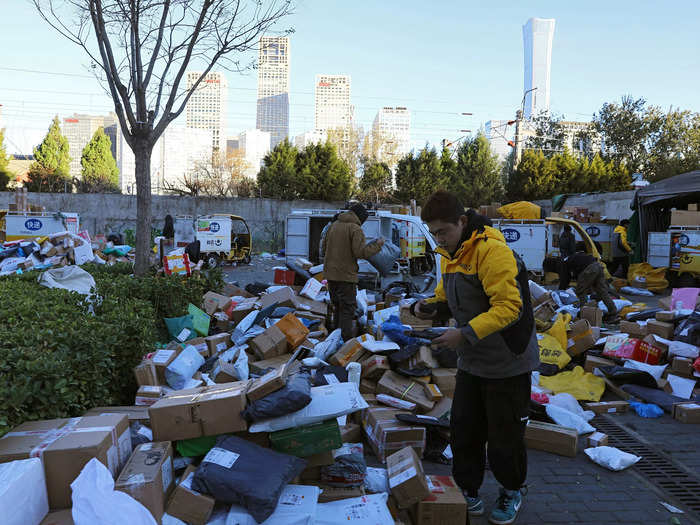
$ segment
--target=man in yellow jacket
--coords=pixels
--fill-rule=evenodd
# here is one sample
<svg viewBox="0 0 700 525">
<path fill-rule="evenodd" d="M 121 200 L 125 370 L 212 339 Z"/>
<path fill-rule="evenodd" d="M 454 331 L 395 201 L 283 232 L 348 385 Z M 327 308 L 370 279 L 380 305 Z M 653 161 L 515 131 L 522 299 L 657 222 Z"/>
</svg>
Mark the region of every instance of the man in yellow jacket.
<svg viewBox="0 0 700 525">
<path fill-rule="evenodd" d="M 431 196 L 423 208 L 421 216 L 438 243 L 437 253 L 441 255 L 442 278 L 436 288 L 434 297 L 416 302 L 412 313 L 423 318 L 452 316 L 457 321 L 457 328 L 450 328 L 433 342 L 457 351 L 459 368 L 451 414 L 451 439 L 454 478 L 466 494 L 471 516 L 484 514 L 484 504 L 478 492 L 483 480 L 487 455 L 491 471 L 503 488 L 488 521 L 497 525 L 514 523 L 522 503 L 521 489 L 526 481 L 527 459 L 524 435 L 529 413 L 531 374 L 539 365 L 539 352 L 525 266 L 508 246 L 501 232 L 491 227 L 488 219 L 464 208 L 455 196 L 445 191 L 438 191 Z"/>
<path fill-rule="evenodd" d="M 632 252 L 632 249 L 627 240 L 627 227 L 630 221 L 624 218 L 614 230 L 611 250 L 612 254 L 612 268 L 610 271 L 611 275 L 619 276 L 626 280 L 629 267 L 629 258 Z M 617 271 L 621 269 L 621 274 Z"/>
</svg>

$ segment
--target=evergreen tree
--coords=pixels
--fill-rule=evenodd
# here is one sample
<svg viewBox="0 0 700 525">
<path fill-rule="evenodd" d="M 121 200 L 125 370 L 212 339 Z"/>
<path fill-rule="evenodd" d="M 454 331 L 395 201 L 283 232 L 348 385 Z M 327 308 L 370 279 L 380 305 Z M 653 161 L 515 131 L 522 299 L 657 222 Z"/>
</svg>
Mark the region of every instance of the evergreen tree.
<svg viewBox="0 0 700 525">
<path fill-rule="evenodd" d="M 426 146 L 415 155 L 409 154 L 399 160 L 395 174 L 396 184 L 395 198 L 403 202 L 408 202 L 413 198 L 419 203 L 425 202 L 431 193 L 439 189 L 443 189 L 448 186 L 449 180 L 442 172 L 441 157 L 438 157 L 437 151 Z"/>
<path fill-rule="evenodd" d="M 11 174 L 8 168 L 9 162 L 12 158 L 7 155 L 4 143 L 4 129 L 0 129 L 0 190 L 5 190 L 8 184 L 11 179 Z"/>
<path fill-rule="evenodd" d="M 503 190 L 501 178 L 501 164 L 496 155 L 492 153 L 489 142 L 483 134 L 479 133 L 476 137 L 463 141 L 457 152 L 457 160 L 455 169 L 450 181 L 450 190 L 458 196 L 461 202 L 470 207 L 476 207 L 499 200 L 503 194 Z"/>
<path fill-rule="evenodd" d="M 30 166 L 26 186 L 29 191 L 60 192 L 70 191 L 72 187 L 69 175 L 69 167 L 70 161 L 68 140 L 60 132 L 59 120 L 57 115 L 53 120 L 45 137 L 40 145 L 34 149 L 34 161 Z"/>
<path fill-rule="evenodd" d="M 91 139 L 83 149 L 81 158 L 82 174 L 82 189 L 87 192 L 96 192 L 119 191 L 119 171 L 111 151 L 111 140 L 104 132 L 103 128 L 99 127 Z"/>
<path fill-rule="evenodd" d="M 292 146 L 288 139 L 281 142 L 269 153 L 263 158 L 263 165 L 258 175 L 257 181 L 262 196 L 287 200 L 300 199 L 302 194 L 306 194 L 306 188 L 301 186 L 297 176 L 297 162 L 298 150 Z"/>
<path fill-rule="evenodd" d="M 329 142 L 321 144 L 312 144 L 306 147 L 297 157 L 297 177 L 305 191 L 301 198 L 316 200 L 344 201 L 348 199 L 352 193 L 354 182 L 354 175 L 346 161 L 340 158 L 334 145 Z"/>
<path fill-rule="evenodd" d="M 552 156 L 551 159 L 556 169 L 558 182 L 554 185 L 558 193 L 565 193 L 569 192 L 573 193 L 591 191 L 587 188 L 586 173 L 581 171 L 581 165 L 578 159 L 575 157 L 565 148 L 562 153 Z"/>
<path fill-rule="evenodd" d="M 392 174 L 388 164 L 381 162 L 372 162 L 365 165 L 359 183 L 360 195 L 363 200 L 369 200 L 377 202 L 386 197 L 391 190 L 392 182 Z"/>
</svg>

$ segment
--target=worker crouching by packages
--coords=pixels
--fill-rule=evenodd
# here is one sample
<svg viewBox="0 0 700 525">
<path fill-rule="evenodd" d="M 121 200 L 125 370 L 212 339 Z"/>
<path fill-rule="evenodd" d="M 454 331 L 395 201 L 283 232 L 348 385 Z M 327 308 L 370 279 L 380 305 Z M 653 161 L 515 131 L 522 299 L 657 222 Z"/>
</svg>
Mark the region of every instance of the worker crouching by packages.
<svg viewBox="0 0 700 525">
<path fill-rule="evenodd" d="M 328 287 L 335 313 L 335 328 L 340 328 L 343 340 L 347 341 L 354 336 L 354 319 L 357 306 L 356 300 L 358 277 L 358 259 L 366 259 L 378 253 L 384 244 L 384 239 L 380 238 L 368 244 L 361 226 L 369 216 L 366 210 L 361 204 L 354 204 L 349 210 L 338 215 L 337 219 L 333 222 L 323 240 L 321 248 L 321 255 L 324 261 L 324 275 L 328 282 Z"/>
<path fill-rule="evenodd" d="M 455 196 L 445 191 L 438 191 L 429 198 L 421 215 L 439 245 L 437 251 L 441 256 L 442 278 L 436 288 L 434 297 L 416 302 L 412 312 L 420 318 L 454 317 L 458 327 L 449 329 L 433 343 L 457 350 L 459 368 L 451 416 L 451 438 L 454 478 L 467 495 L 470 515 L 483 515 L 484 505 L 478 493 L 483 480 L 487 453 L 490 467 L 501 487 L 500 496 L 488 519 L 494 524 L 510 524 L 515 520 L 522 503 L 521 488 L 526 484 L 527 458 L 524 437 L 529 411 L 531 372 L 539 366 L 538 346 L 525 266 L 507 245 L 500 231 L 492 228 L 489 220 L 471 210 L 466 211 Z"/>
</svg>

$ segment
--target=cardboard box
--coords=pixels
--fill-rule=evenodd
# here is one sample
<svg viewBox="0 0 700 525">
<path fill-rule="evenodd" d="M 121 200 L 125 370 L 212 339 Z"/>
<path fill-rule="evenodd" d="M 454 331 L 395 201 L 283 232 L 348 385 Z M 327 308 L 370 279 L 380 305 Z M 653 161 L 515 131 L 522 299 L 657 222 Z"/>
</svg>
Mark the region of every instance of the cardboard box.
<svg viewBox="0 0 700 525">
<path fill-rule="evenodd" d="M 415 329 L 429 328 L 433 326 L 433 321 L 429 319 L 425 320 L 413 315 L 410 307 L 400 307 L 400 319 L 401 323 L 408 325 Z"/>
<path fill-rule="evenodd" d="M 213 335 L 212 335 L 205 338 L 205 340 L 209 350 L 209 356 L 215 356 L 224 351 L 228 349 L 233 344 L 231 341 L 231 334 L 225 332 Z"/>
<path fill-rule="evenodd" d="M 362 436 L 362 429 L 361 425 L 354 423 L 349 422 L 344 425 L 340 427 L 341 439 L 343 443 L 357 443 L 361 442 Z"/>
<path fill-rule="evenodd" d="M 249 346 L 259 360 L 269 359 L 286 353 L 288 349 L 288 342 L 285 334 L 281 331 L 277 325 L 273 325 L 260 335 L 248 342 Z"/>
<path fill-rule="evenodd" d="M 456 378 L 457 368 L 436 368 L 432 370 L 432 382 L 437 385 L 444 396 L 453 398 L 456 386 Z"/>
<path fill-rule="evenodd" d="M 247 430 L 247 424 L 240 414 L 246 406 L 246 389 L 249 382 L 235 382 L 178 391 L 174 394 L 161 399 L 148 409 L 155 441 L 173 441 Z M 226 413 L 226 418 L 220 415 Z"/>
<path fill-rule="evenodd" d="M 586 444 L 587 448 L 602 446 L 608 445 L 608 436 L 601 432 L 596 431 L 586 437 Z"/>
<path fill-rule="evenodd" d="M 525 443 L 528 448 L 545 451 L 564 456 L 571 457 L 575 457 L 577 452 L 578 436 L 576 430 L 567 428 L 557 425 L 531 420 L 529 420 L 525 432 Z"/>
<path fill-rule="evenodd" d="M 361 487 L 333 487 L 321 484 L 316 485 L 323 490 L 319 496 L 318 503 L 326 503 L 346 499 L 362 497 L 364 494 L 364 489 Z"/>
<path fill-rule="evenodd" d="M 182 352 L 182 347 L 172 344 L 174 345 L 169 345 L 169 348 L 157 350 L 151 357 L 151 361 L 153 362 L 155 368 L 158 385 L 166 385 L 165 372 L 167 368 L 176 358 Z"/>
<path fill-rule="evenodd" d="M 279 452 L 300 457 L 306 457 L 340 448 L 343 444 L 337 419 L 331 419 L 316 424 L 301 426 L 270 433 L 271 448 Z"/>
<path fill-rule="evenodd" d="M 192 346 L 199 352 L 201 356 L 205 358 L 205 360 L 211 356 L 209 348 L 205 337 L 198 337 L 187 341 L 187 345 Z"/>
<path fill-rule="evenodd" d="M 697 212 L 698 210 L 698 205 L 697 203 L 687 204 L 687 210 L 689 211 L 693 211 Z"/>
<path fill-rule="evenodd" d="M 134 373 L 137 385 L 142 386 L 156 386 L 160 384 L 157 375 L 155 365 L 151 359 L 144 359 L 141 363 L 134 368 Z"/>
<path fill-rule="evenodd" d="M 250 362 L 249 367 L 250 373 L 257 375 L 263 375 L 267 373 L 272 369 L 276 369 L 282 367 L 292 358 L 292 354 L 289 353 L 263 360 Z M 292 374 L 295 370 L 293 365 L 288 372 Z"/>
<path fill-rule="evenodd" d="M 113 414 L 102 416 L 94 416 L 27 422 L 15 428 L 0 439 L 0 463 L 40 456 L 43 463 L 48 494 L 49 507 L 54 510 L 71 507 L 71 490 L 70 485 L 80 473 L 85 464 L 92 458 L 96 458 L 111 470 L 112 475 L 116 476 L 131 454 L 131 439 L 127 415 L 122 414 Z"/>
<path fill-rule="evenodd" d="M 668 344 L 665 339 L 661 338 L 657 335 L 653 334 L 649 334 L 642 340 L 645 342 L 657 348 L 661 351 L 662 355 L 667 353 L 669 348 Z"/>
<path fill-rule="evenodd" d="M 581 318 L 588 321 L 592 327 L 601 327 L 603 314 L 602 310 L 596 307 L 583 306 L 581 309 Z"/>
<path fill-rule="evenodd" d="M 145 386 L 141 386 L 137 391 L 135 399 L 135 405 L 140 406 L 150 406 L 165 395 L 164 387 L 160 386 L 153 386 L 147 385 Z"/>
<path fill-rule="evenodd" d="M 130 422 L 139 422 L 148 425 L 150 420 L 148 413 L 148 407 L 144 406 L 116 406 L 112 407 L 98 407 L 92 408 L 86 411 L 82 416 L 96 416 L 116 414 L 122 414 L 127 416 Z M 128 455 L 125 459 L 128 460 Z"/>
<path fill-rule="evenodd" d="M 388 482 L 390 491 L 396 500 L 399 508 L 405 509 L 424 499 L 430 494 L 422 464 L 420 459 L 412 447 L 408 446 L 390 455 L 386 459 Z"/>
<path fill-rule="evenodd" d="M 676 326 L 672 323 L 652 319 L 647 321 L 647 327 L 648 333 L 656 335 L 666 339 L 673 339 L 675 327 Z"/>
<path fill-rule="evenodd" d="M 72 517 L 72 509 L 66 509 L 62 510 L 51 512 L 45 516 L 45 518 L 41 521 L 40 525 L 74 525 L 74 521 Z"/>
<path fill-rule="evenodd" d="M 593 402 L 585 403 L 586 410 L 590 410 L 597 414 L 614 413 L 619 413 L 626 412 L 629 408 L 629 403 L 626 401 L 609 401 L 605 402 Z"/>
<path fill-rule="evenodd" d="M 427 412 L 433 408 L 434 402 L 429 399 L 420 383 L 389 370 L 385 372 L 377 385 L 377 394 L 384 393 L 416 404 L 419 412 Z"/>
<path fill-rule="evenodd" d="M 297 304 L 296 297 L 297 297 L 292 289 L 288 287 L 284 287 L 274 292 L 262 296 L 259 300 L 261 309 L 264 309 L 276 303 L 278 307 L 285 307 L 296 308 Z"/>
<path fill-rule="evenodd" d="M 226 311 L 231 304 L 231 299 L 230 297 L 209 291 L 203 295 L 203 308 L 206 313 L 211 316 L 218 311 Z"/>
<path fill-rule="evenodd" d="M 361 345 L 364 336 L 359 336 L 361 337 L 351 339 L 344 343 L 334 354 L 329 357 L 328 362 L 333 365 L 346 367 L 349 362 L 359 362 L 366 352 Z"/>
<path fill-rule="evenodd" d="M 228 362 L 218 359 L 209 375 L 210 377 L 215 383 L 220 384 L 229 383 L 238 381 L 238 374 L 233 363 Z"/>
<path fill-rule="evenodd" d="M 359 388 L 360 393 L 364 395 L 367 394 L 375 394 L 377 390 L 377 383 L 373 381 L 366 379 L 361 379 L 360 383 Z"/>
<path fill-rule="evenodd" d="M 148 509 L 156 521 L 160 523 L 165 510 L 166 503 L 174 485 L 172 457 L 173 453 L 170 442 L 154 442 L 140 445 L 137 447 L 115 483 L 115 490 L 127 493 Z"/>
<path fill-rule="evenodd" d="M 691 423 L 700 424 L 700 404 L 696 403 L 681 403 L 673 405 L 672 417 L 682 423 Z"/>
<path fill-rule="evenodd" d="M 284 334 L 291 350 L 294 350 L 304 342 L 309 333 L 309 329 L 297 318 L 291 312 L 277 322 L 275 326 Z"/>
<path fill-rule="evenodd" d="M 460 488 L 451 476 L 436 476 L 432 475 L 426 477 L 430 494 L 411 509 L 412 517 L 416 525 L 430 525 L 463 524 L 468 523 L 468 508 L 466 500 Z"/>
<path fill-rule="evenodd" d="M 196 468 L 189 464 L 182 476 L 180 483 L 176 485 L 168 501 L 166 509 L 167 514 L 193 525 L 206 525 L 212 513 L 215 503 L 214 498 L 196 491 L 192 490 L 192 482 Z"/>
<path fill-rule="evenodd" d="M 408 359 L 408 369 L 425 368 L 439 368 L 439 363 L 433 356 L 430 347 L 425 345 L 420 347 L 418 352 Z"/>
<path fill-rule="evenodd" d="M 444 397 L 442 393 L 437 385 L 431 383 L 431 384 L 424 385 L 425 391 L 428 398 L 432 401 L 438 401 Z"/>
<path fill-rule="evenodd" d="M 556 306 L 552 300 L 551 300 L 534 307 L 533 311 L 535 319 L 544 322 L 550 322 L 555 315 L 556 311 Z"/>
<path fill-rule="evenodd" d="M 232 308 L 230 306 L 227 312 L 228 316 L 233 323 L 238 323 L 249 314 L 253 311 L 259 309 L 260 307 L 257 297 L 252 297 L 242 301 Z"/>
<path fill-rule="evenodd" d="M 671 225 L 675 226 L 688 225 L 694 226 L 696 225 L 700 225 L 700 212 L 696 211 L 676 210 L 672 210 L 671 215 Z"/>
<path fill-rule="evenodd" d="M 269 372 L 262 376 L 251 381 L 246 394 L 249 402 L 253 402 L 257 400 L 261 399 L 271 393 L 281 389 L 286 385 L 291 362 Z"/>
<path fill-rule="evenodd" d="M 610 360 L 590 355 L 586 355 L 584 366 L 584 371 L 589 373 L 593 373 L 596 368 L 603 366 L 614 366 L 615 362 Z"/>
<path fill-rule="evenodd" d="M 575 356 L 581 354 L 595 345 L 596 340 L 593 334 L 591 325 L 586 319 L 582 319 L 575 322 L 571 325 L 571 329 L 567 333 L 568 340 L 567 349 L 567 353 L 572 356 Z"/>
<path fill-rule="evenodd" d="M 435 403 L 434 408 L 430 411 L 426 413 L 427 416 L 431 416 L 439 419 L 444 418 L 449 419 L 451 413 L 451 409 L 453 401 L 451 398 L 444 397 Z"/>
<path fill-rule="evenodd" d="M 362 426 L 368 442 L 378 460 L 384 463 L 389 455 L 407 446 L 412 446 L 421 457 L 425 449 L 426 437 L 426 427 L 413 426 L 400 422 L 395 418 L 395 414 L 408 414 L 409 412 L 383 407 L 370 407 L 362 412 Z"/>
<path fill-rule="evenodd" d="M 669 372 L 673 374 L 688 378 L 694 378 L 693 374 L 694 370 L 693 365 L 694 360 L 692 359 L 678 356 L 674 356 L 673 360 L 670 367 Z"/>
<path fill-rule="evenodd" d="M 366 379 L 373 380 L 379 379 L 385 371 L 390 370 L 389 360 L 386 356 L 373 354 L 368 358 L 362 361 L 362 377 Z"/>
<path fill-rule="evenodd" d="M 664 322 L 673 322 L 676 318 L 676 312 L 672 311 L 659 311 L 661 312 L 656 312 L 655 316 L 656 320 Z"/>
</svg>

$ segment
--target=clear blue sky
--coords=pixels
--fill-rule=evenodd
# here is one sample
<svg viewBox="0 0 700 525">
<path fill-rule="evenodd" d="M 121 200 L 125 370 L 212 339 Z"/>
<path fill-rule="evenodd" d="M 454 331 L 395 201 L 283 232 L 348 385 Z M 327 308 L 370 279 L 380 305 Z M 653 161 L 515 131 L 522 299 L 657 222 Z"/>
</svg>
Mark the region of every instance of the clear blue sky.
<svg viewBox="0 0 700 525">
<path fill-rule="evenodd" d="M 349 74 L 352 78 L 352 97 L 357 119 L 367 130 L 378 108 L 384 105 L 404 105 L 412 109 L 414 146 L 457 138 L 462 128 L 477 130 L 489 119 L 511 119 L 522 98 L 523 74 L 522 26 L 529 17 L 556 18 L 552 58 L 551 83 L 551 109 L 571 120 L 587 120 L 607 101 L 617 101 L 624 93 L 646 98 L 651 104 L 700 111 L 700 2 L 690 0 L 667 2 L 644 0 L 590 0 L 584 4 L 558 1 L 446 2 L 359 0 L 355 2 L 300 0 L 295 13 L 282 24 L 296 28 L 291 40 L 290 135 L 312 129 L 314 74 L 321 73 Z M 0 0 L 0 104 L 4 104 L 0 125 L 7 128 L 8 151 L 28 153 L 42 137 L 53 114 L 64 117 L 76 112 L 100 114 L 112 107 L 95 80 L 84 77 L 88 61 L 80 49 L 64 40 L 38 17 L 28 0 Z M 255 126 L 256 74 L 252 72 L 243 76 L 229 72 L 229 106 L 228 131 L 231 135 Z M 12 71 L 8 67 L 77 75 L 68 76 Z M 473 112 L 473 117 L 460 117 L 461 112 Z"/>
</svg>

